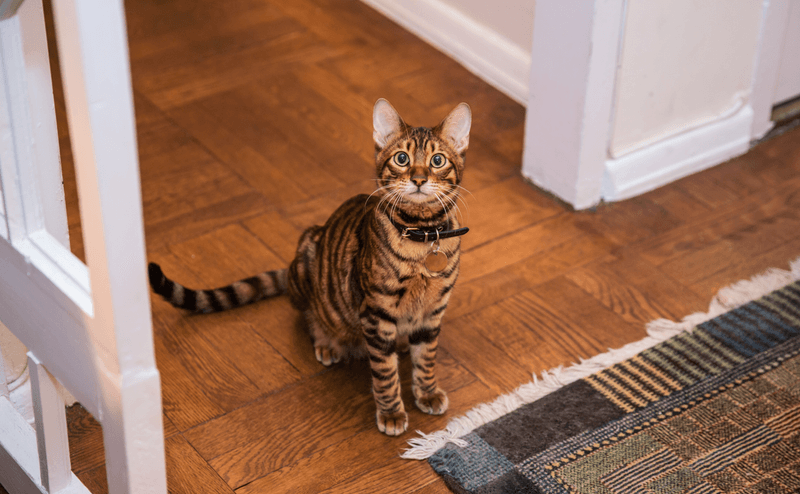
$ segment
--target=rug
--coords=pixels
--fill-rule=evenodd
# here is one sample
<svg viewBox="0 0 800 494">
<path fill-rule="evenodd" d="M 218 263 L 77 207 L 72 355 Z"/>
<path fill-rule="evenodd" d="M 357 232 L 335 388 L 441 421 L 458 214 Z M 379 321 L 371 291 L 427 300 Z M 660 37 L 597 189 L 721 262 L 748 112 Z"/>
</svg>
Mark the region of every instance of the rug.
<svg viewBox="0 0 800 494">
<path fill-rule="evenodd" d="M 455 493 L 767 493 L 800 492 L 800 280 L 800 262 L 794 261 L 791 272 L 777 270 L 719 292 L 708 313 L 691 315 L 680 323 L 657 321 L 648 326 L 650 338 L 566 369 L 558 369 L 493 402 L 452 421 L 444 431 L 413 439 L 405 458 L 425 458 Z M 767 294 L 749 302 L 743 302 L 763 293 Z M 787 282 L 785 287 L 766 293 Z"/>
</svg>

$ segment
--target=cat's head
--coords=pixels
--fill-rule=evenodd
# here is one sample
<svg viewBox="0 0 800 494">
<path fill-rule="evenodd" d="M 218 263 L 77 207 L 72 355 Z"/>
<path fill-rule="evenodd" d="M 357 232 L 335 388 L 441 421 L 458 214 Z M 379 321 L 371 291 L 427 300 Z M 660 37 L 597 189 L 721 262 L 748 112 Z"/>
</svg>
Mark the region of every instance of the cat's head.
<svg viewBox="0 0 800 494">
<path fill-rule="evenodd" d="M 439 204 L 443 195 L 449 197 L 457 194 L 458 185 L 462 180 L 471 124 L 471 109 L 466 103 L 460 103 L 435 128 L 413 127 L 406 124 L 389 102 L 380 98 L 375 104 L 373 113 L 374 139 L 376 147 L 376 162 L 379 186 L 385 187 L 388 193 L 394 193 L 405 202 L 422 206 Z"/>
</svg>

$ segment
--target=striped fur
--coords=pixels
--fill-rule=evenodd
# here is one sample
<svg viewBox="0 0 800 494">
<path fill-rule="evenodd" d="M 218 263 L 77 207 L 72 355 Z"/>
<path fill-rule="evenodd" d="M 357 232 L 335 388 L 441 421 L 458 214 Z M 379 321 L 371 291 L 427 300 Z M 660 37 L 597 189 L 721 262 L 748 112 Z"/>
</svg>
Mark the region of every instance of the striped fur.
<svg viewBox="0 0 800 494">
<path fill-rule="evenodd" d="M 462 102 L 438 126 L 431 128 L 407 126 L 385 99 L 375 104 L 374 118 L 378 188 L 373 194 L 353 197 L 338 208 L 323 226 L 313 226 L 304 232 L 299 240 L 295 258 L 287 269 L 266 272 L 213 290 L 191 290 L 165 277 L 158 265 L 150 264 L 150 281 L 155 292 L 177 307 L 198 312 L 210 312 L 229 309 L 287 292 L 293 304 L 303 315 L 314 344 L 316 358 L 326 366 L 351 357 L 367 357 L 370 363 L 378 429 L 390 435 L 399 435 L 407 429 L 407 417 L 401 397 L 398 370 L 398 352 L 409 348 L 413 366 L 412 389 L 418 409 L 431 414 L 444 414 L 448 405 L 447 394 L 438 386 L 435 374 L 435 361 L 441 322 L 459 272 L 460 237 L 442 239 L 438 248 L 449 257 L 447 266 L 440 273 L 430 273 L 423 264 L 433 245 L 402 238 L 399 227 L 458 229 L 457 204 L 471 120 L 470 108 Z"/>
</svg>

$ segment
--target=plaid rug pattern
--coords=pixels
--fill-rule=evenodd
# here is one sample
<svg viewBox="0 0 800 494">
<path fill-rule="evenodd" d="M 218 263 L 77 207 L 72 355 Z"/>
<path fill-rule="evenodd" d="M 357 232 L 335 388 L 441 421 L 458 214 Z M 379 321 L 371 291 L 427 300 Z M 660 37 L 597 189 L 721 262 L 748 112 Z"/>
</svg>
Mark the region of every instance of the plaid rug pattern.
<svg viewBox="0 0 800 494">
<path fill-rule="evenodd" d="M 448 444 L 428 460 L 455 493 L 603 493 L 607 494 L 670 493 L 800 493 L 800 282 L 795 282 L 766 296 L 717 317 L 661 343 L 628 360 L 566 386 L 477 429 L 464 437 L 467 447 Z"/>
</svg>

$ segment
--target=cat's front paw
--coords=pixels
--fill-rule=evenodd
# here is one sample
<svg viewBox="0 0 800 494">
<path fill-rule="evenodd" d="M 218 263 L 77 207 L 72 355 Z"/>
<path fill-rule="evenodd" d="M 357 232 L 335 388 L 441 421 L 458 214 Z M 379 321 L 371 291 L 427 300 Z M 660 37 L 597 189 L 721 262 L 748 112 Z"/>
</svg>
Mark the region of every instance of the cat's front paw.
<svg viewBox="0 0 800 494">
<path fill-rule="evenodd" d="M 408 424 L 407 412 L 403 411 L 392 413 L 383 413 L 378 410 L 376 414 L 378 430 L 390 436 L 397 436 L 406 431 Z"/>
<path fill-rule="evenodd" d="M 441 415 L 447 410 L 449 403 L 446 392 L 437 387 L 436 390 L 431 393 L 425 394 L 419 393 L 415 401 L 417 407 L 422 411 L 429 414 L 437 415 Z M 418 394 L 416 391 L 414 395 Z"/>
</svg>

